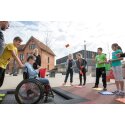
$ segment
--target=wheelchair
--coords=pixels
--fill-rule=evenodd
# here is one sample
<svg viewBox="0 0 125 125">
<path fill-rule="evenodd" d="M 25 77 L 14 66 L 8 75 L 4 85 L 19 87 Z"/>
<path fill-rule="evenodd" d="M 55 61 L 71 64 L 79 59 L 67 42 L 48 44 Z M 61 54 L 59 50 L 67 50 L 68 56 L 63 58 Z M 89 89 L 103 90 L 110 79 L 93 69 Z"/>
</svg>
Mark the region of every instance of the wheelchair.
<svg viewBox="0 0 125 125">
<path fill-rule="evenodd" d="M 49 97 L 55 98 L 54 97 L 54 95 L 50 85 L 49 84 L 45 85 L 47 84 L 42 84 L 39 80 L 35 78 L 29 79 L 28 69 L 25 67 L 27 70 L 26 69 L 23 73 L 23 81 L 20 82 L 16 88 L 15 94 L 15 98 L 18 103 L 21 104 L 33 104 L 40 103 L 38 102 L 44 100 L 44 104 L 45 103 L 47 102 Z"/>
</svg>

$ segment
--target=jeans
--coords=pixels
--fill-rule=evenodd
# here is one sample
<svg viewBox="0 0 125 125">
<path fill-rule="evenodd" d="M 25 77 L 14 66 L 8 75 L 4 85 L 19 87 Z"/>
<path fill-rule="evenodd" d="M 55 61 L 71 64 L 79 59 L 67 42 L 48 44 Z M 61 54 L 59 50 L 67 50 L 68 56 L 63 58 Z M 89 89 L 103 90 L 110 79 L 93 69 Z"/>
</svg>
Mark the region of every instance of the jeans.
<svg viewBox="0 0 125 125">
<path fill-rule="evenodd" d="M 72 69 L 68 69 L 66 73 L 65 81 L 64 82 L 66 83 L 68 79 L 70 73 L 70 83 L 74 82 L 73 81 L 73 70 Z"/>
<path fill-rule="evenodd" d="M 83 76 L 80 72 L 79 73 L 80 85 L 82 85 L 82 75 L 83 77 L 84 83 L 85 85 L 86 83 L 86 70 L 83 68 L 82 70 Z"/>
<path fill-rule="evenodd" d="M 3 84 L 5 75 L 5 69 L 4 69 L 0 67 L 0 88 Z"/>
<path fill-rule="evenodd" d="M 49 84 L 49 80 L 45 78 L 35 78 L 41 82 L 41 84 Z"/>
<path fill-rule="evenodd" d="M 96 68 L 96 81 L 95 86 L 97 86 L 97 88 L 99 84 L 99 80 L 102 75 L 102 77 L 103 87 L 106 88 L 107 87 L 106 78 L 106 71 L 105 67 L 101 68 Z"/>
</svg>

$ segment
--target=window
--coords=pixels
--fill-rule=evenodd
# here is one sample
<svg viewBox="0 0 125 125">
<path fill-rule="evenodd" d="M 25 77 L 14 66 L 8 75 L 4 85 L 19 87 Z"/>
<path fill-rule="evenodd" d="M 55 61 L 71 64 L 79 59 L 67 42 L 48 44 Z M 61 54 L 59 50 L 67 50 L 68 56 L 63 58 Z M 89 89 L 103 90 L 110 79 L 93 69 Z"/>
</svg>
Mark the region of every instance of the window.
<svg viewBox="0 0 125 125">
<path fill-rule="evenodd" d="M 27 58 L 32 54 L 28 53 L 27 53 Z"/>
<path fill-rule="evenodd" d="M 20 60 L 24 60 L 24 54 L 20 54 Z"/>
<path fill-rule="evenodd" d="M 29 49 L 35 49 L 36 47 L 36 45 L 34 44 L 30 44 L 29 47 Z"/>
</svg>

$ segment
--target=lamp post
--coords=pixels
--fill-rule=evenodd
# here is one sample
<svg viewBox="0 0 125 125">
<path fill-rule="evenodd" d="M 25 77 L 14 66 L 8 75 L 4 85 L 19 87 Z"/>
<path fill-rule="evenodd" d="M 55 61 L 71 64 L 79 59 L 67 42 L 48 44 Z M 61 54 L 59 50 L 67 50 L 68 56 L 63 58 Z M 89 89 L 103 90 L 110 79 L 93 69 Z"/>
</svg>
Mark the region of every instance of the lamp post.
<svg viewBox="0 0 125 125">
<path fill-rule="evenodd" d="M 84 55 L 85 61 L 87 59 L 86 46 L 86 41 L 84 39 Z"/>
</svg>

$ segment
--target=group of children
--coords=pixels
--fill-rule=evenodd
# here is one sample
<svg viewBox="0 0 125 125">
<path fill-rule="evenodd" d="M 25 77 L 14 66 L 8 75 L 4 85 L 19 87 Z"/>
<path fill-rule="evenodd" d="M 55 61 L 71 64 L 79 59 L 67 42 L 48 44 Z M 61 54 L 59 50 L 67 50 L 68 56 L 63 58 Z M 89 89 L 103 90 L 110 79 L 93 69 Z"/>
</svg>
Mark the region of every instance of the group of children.
<svg viewBox="0 0 125 125">
<path fill-rule="evenodd" d="M 115 82 L 117 90 L 113 92 L 114 94 L 122 96 L 125 95 L 124 90 L 124 82 L 122 72 L 122 65 L 121 61 L 125 55 L 122 51 L 121 47 L 116 43 L 112 44 L 112 49 L 113 51 L 111 60 L 107 60 L 106 56 L 103 52 L 102 48 L 98 48 L 98 54 L 97 54 L 95 59 L 96 61 L 96 77 L 95 86 L 92 88 L 98 88 L 99 84 L 99 80 L 102 75 L 103 88 L 104 86 L 103 90 L 105 91 L 107 90 L 106 75 L 106 63 L 111 63 L 115 79 Z M 25 65 L 21 62 L 18 56 L 18 51 L 17 49 L 20 45 L 22 41 L 23 40 L 19 37 L 15 37 L 13 40 L 13 43 L 5 45 L 4 38 L 2 31 L 5 31 L 9 26 L 9 22 L 7 21 L 0 21 L 0 88 L 3 84 L 4 79 L 5 75 L 5 71 L 7 66 L 8 65 L 11 58 L 14 58 L 22 68 L 26 66 L 29 68 L 30 73 L 31 77 L 35 75 L 34 74 L 38 76 L 39 72 L 39 71 L 41 67 L 38 67 L 38 69 L 34 69 L 33 66 L 33 64 L 35 60 L 34 55 L 29 56 Z M 82 56 L 79 52 L 76 56 L 77 60 L 75 61 L 73 58 L 72 54 L 69 55 L 66 64 L 66 76 L 63 85 L 67 85 L 66 84 L 70 73 L 70 84 L 73 85 L 73 71 L 76 66 L 79 72 L 79 78 L 80 82 L 79 86 L 85 85 L 86 83 L 87 62 Z M 46 83 L 48 83 L 50 82 L 46 79 L 39 79 L 42 81 Z M 84 81 L 82 84 L 82 76 Z M 39 58 L 36 60 L 40 60 L 40 56 Z"/>
<path fill-rule="evenodd" d="M 65 80 L 63 84 L 63 86 L 66 85 L 67 80 L 70 73 L 70 84 L 72 87 L 73 83 L 72 85 L 73 81 L 73 75 L 74 69 L 76 66 L 79 72 L 79 78 L 80 82 L 79 86 L 85 85 L 86 83 L 86 76 L 87 66 L 87 62 L 83 57 L 82 59 L 82 55 L 79 53 L 77 54 L 76 55 L 77 60 L 76 61 L 73 59 L 73 55 L 71 54 L 68 55 L 68 58 L 66 64 L 66 75 Z M 83 77 L 84 82 L 82 85 L 82 78 Z"/>
<path fill-rule="evenodd" d="M 98 53 L 95 58 L 96 64 L 96 77 L 95 84 L 93 88 L 98 88 L 99 86 L 99 81 L 100 77 L 102 77 L 103 87 L 103 91 L 107 91 L 107 87 L 106 74 L 106 66 L 107 62 L 108 64 L 110 63 L 112 67 L 114 76 L 115 78 L 116 89 L 113 93 L 119 96 L 123 96 L 125 95 L 124 88 L 124 83 L 122 71 L 122 64 L 121 62 L 125 56 L 125 55 L 122 51 L 121 47 L 116 43 L 113 43 L 111 47 L 113 51 L 112 54 L 112 59 L 108 60 L 107 61 L 106 54 L 103 54 L 103 50 L 102 48 L 98 48 L 97 53 Z M 79 72 L 79 78 L 80 82 L 79 86 L 85 85 L 86 83 L 86 78 L 87 66 L 87 62 L 82 56 L 79 52 L 76 56 L 77 60 L 75 61 L 73 58 L 72 54 L 69 54 L 66 64 L 66 75 L 65 80 L 63 84 L 63 86 L 66 85 L 67 80 L 70 73 L 70 83 L 72 86 L 73 78 L 73 70 L 76 66 L 78 68 Z M 82 75 L 84 79 L 84 83 L 82 85 Z"/>
</svg>

